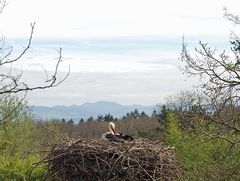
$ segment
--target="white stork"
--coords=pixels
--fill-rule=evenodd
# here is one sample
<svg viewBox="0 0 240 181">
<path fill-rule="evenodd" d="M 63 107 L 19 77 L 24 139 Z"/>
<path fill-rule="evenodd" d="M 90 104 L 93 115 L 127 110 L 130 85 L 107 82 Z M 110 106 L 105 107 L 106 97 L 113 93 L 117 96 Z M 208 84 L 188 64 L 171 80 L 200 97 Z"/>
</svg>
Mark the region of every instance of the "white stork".
<svg viewBox="0 0 240 181">
<path fill-rule="evenodd" d="M 133 139 L 132 137 L 128 135 L 124 135 L 121 133 L 117 133 L 116 130 L 115 124 L 113 122 L 109 122 L 108 126 L 109 132 L 107 132 L 103 134 L 102 134 L 101 138 L 106 140 L 119 142 L 132 141 Z"/>
</svg>

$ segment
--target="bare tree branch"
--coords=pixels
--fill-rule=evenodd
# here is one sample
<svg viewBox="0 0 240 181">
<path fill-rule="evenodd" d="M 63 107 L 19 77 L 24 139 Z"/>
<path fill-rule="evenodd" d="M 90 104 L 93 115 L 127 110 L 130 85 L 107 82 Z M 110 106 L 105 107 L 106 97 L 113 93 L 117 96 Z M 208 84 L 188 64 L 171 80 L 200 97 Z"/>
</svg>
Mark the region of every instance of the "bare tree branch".
<svg viewBox="0 0 240 181">
<path fill-rule="evenodd" d="M 15 93 L 26 91 L 30 91 L 40 89 L 45 89 L 53 87 L 55 87 L 63 82 L 69 76 L 70 72 L 70 66 L 68 71 L 66 74 L 62 79 L 58 80 L 58 71 L 60 64 L 62 61 L 62 48 L 60 48 L 58 54 L 59 52 L 59 57 L 55 67 L 55 69 L 52 75 L 48 78 L 49 76 L 47 75 L 47 79 L 45 82 L 46 84 L 38 86 L 30 86 L 25 82 L 21 82 L 22 73 L 15 75 L 9 71 L 9 73 L 4 73 L 0 74 L 0 95 L 2 94 Z M 27 51 L 30 47 L 32 42 L 33 34 L 35 26 L 35 23 L 31 24 L 31 31 L 27 46 L 24 49 L 16 58 L 12 59 L 8 58 L 12 53 L 12 48 L 10 48 L 6 49 L 7 53 L 2 56 L 0 60 L 0 68 L 3 67 L 8 64 L 12 64 L 20 60 L 25 55 Z M 2 47 L 2 52 L 4 52 L 4 50 Z M 45 74 L 48 74 L 47 73 L 45 69 Z M 1 46 L 4 46 L 4 42 L 3 45 Z"/>
<path fill-rule="evenodd" d="M 195 48 L 195 55 L 190 54 L 184 41 L 183 42 L 181 58 L 183 65 L 181 69 L 186 75 L 198 77 L 200 81 L 201 90 L 207 98 L 206 104 L 201 104 L 200 108 L 204 110 L 208 110 L 213 113 L 209 114 L 198 111 L 188 111 L 184 110 L 180 112 L 181 116 L 187 120 L 191 120 L 195 127 L 203 133 L 208 136 L 215 139 L 216 138 L 222 139 L 234 145 L 240 143 L 240 67 L 240 38 L 233 32 L 230 42 L 230 47 L 228 51 L 223 50 L 222 52 L 218 53 L 207 44 L 200 41 L 198 46 L 201 48 Z M 234 22 L 236 25 L 240 25 L 240 17 L 228 13 L 226 9 L 224 16 L 229 20 Z M 192 102 L 192 107 L 199 106 Z"/>
<path fill-rule="evenodd" d="M 224 17 L 225 17 L 229 20 L 235 23 L 236 24 L 240 24 L 240 17 L 232 14 L 228 12 L 227 8 L 225 8 L 227 7 L 223 8 L 224 12 Z"/>
<path fill-rule="evenodd" d="M 1 14 L 5 6 L 7 5 L 6 0 L 0 0 L 0 14 Z"/>
<path fill-rule="evenodd" d="M 0 107 L 0 125 L 5 123 L 9 121 L 9 118 L 14 118 L 14 113 L 15 115 L 16 110 L 20 108 L 26 96 L 27 92 L 40 89 L 45 89 L 57 86 L 67 79 L 70 73 L 70 66 L 68 71 L 63 78 L 60 78 L 59 73 L 59 67 L 62 60 L 62 50 L 60 47 L 58 54 L 58 59 L 56 63 L 55 67 L 51 74 L 48 75 L 48 72 L 44 69 L 47 79 L 45 82 L 36 86 L 31 86 L 28 82 L 23 80 L 24 71 L 15 70 L 13 71 L 14 64 L 22 60 L 24 56 L 30 48 L 32 43 L 33 35 L 34 33 L 35 23 L 32 23 L 31 26 L 30 36 L 29 36 L 26 47 L 14 58 L 13 58 L 15 54 L 14 50 L 12 46 L 7 46 L 6 43 L 5 37 L 0 37 L 0 97 L 2 101 L 9 96 L 14 93 L 23 93 L 24 95 L 20 100 L 16 101 L 17 104 L 13 103 L 7 112 L 2 112 L 4 106 Z M 7 4 L 5 0 L 0 0 L 0 15 Z"/>
</svg>

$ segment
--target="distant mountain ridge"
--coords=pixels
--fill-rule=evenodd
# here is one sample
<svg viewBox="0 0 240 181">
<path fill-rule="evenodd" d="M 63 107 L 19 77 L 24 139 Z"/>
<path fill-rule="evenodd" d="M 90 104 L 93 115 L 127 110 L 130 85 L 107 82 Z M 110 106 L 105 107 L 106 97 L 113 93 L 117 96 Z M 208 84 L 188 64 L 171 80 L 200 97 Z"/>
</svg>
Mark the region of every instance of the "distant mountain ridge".
<svg viewBox="0 0 240 181">
<path fill-rule="evenodd" d="M 144 111 L 146 114 L 151 115 L 153 111 L 155 106 L 130 105 L 122 105 L 114 102 L 102 101 L 98 101 L 100 102 L 90 103 L 85 103 L 81 105 L 73 105 L 69 106 L 57 105 L 52 107 L 42 106 L 33 106 L 32 108 L 32 112 L 33 118 L 38 120 L 41 119 L 45 120 L 46 119 L 55 119 L 53 118 L 60 119 L 72 119 L 75 121 L 79 121 L 81 118 L 86 119 L 90 117 L 91 115 L 94 119 L 95 118 L 99 115 L 104 115 L 109 113 L 115 117 L 119 118 L 123 116 L 128 112 L 133 111 L 136 109 L 140 112 Z"/>
</svg>

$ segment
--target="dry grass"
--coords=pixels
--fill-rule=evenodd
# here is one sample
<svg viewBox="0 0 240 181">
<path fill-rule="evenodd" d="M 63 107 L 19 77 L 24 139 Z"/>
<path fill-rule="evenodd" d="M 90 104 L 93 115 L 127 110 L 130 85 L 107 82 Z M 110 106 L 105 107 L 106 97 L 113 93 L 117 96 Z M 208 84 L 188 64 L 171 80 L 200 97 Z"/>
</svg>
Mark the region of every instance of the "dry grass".
<svg viewBox="0 0 240 181">
<path fill-rule="evenodd" d="M 134 180 L 181 180 L 181 173 L 176 160 L 175 154 L 175 150 L 166 146 L 161 142 L 155 142 L 145 139 L 138 139 L 132 142 L 120 143 L 96 139 L 69 139 L 53 146 L 47 159 L 49 170 L 49 177 L 54 180 L 74 181 L 109 180 L 129 181 Z"/>
</svg>

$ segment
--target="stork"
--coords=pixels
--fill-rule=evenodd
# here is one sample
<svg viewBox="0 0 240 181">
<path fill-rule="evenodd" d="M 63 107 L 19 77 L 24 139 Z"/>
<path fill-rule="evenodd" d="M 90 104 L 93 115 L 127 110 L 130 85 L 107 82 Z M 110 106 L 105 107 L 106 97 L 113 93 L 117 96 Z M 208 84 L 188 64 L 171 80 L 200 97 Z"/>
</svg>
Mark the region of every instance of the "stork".
<svg viewBox="0 0 240 181">
<path fill-rule="evenodd" d="M 101 138 L 106 140 L 111 141 L 120 142 L 131 141 L 133 140 L 132 136 L 121 134 L 123 133 L 117 133 L 116 130 L 115 124 L 113 122 L 109 122 L 108 126 L 109 132 L 107 132 L 103 134 L 102 134 Z"/>
</svg>

